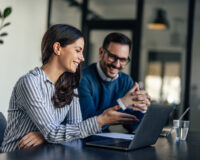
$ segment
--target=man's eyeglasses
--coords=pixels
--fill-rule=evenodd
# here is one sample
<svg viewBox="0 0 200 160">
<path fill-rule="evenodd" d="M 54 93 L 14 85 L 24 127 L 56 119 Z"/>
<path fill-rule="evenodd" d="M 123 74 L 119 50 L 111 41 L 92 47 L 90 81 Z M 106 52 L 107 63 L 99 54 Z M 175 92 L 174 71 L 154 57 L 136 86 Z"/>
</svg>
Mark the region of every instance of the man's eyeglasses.
<svg viewBox="0 0 200 160">
<path fill-rule="evenodd" d="M 130 58 L 129 57 L 127 58 L 121 58 L 115 55 L 109 51 L 105 48 L 104 47 L 104 51 L 107 53 L 108 57 L 108 60 L 111 62 L 117 62 L 115 61 L 119 60 L 121 65 L 125 65 L 129 63 L 130 62 Z"/>
</svg>

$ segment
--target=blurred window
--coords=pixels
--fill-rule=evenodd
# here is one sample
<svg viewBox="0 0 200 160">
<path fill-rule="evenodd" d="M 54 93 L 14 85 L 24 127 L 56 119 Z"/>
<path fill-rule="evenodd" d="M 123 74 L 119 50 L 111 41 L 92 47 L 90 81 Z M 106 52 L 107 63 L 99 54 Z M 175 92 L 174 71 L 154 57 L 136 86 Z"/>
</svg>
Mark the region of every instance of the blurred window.
<svg viewBox="0 0 200 160">
<path fill-rule="evenodd" d="M 145 84 L 147 92 L 151 95 L 152 99 L 153 102 L 158 103 L 167 104 L 180 104 L 181 85 L 180 70 L 180 54 L 178 53 L 164 52 L 156 52 L 153 51 L 149 52 L 147 74 L 145 78 Z"/>
</svg>

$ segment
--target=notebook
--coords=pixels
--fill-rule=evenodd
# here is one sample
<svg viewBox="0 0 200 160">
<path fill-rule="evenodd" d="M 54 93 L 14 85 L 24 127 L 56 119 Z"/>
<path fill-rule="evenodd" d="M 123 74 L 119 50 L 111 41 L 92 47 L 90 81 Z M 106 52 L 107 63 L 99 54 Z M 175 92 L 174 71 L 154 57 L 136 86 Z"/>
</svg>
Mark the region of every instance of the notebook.
<svg viewBox="0 0 200 160">
<path fill-rule="evenodd" d="M 126 151 L 138 149 L 144 147 L 155 144 L 160 134 L 168 119 L 169 115 L 173 109 L 173 107 L 169 106 L 155 105 L 151 105 L 148 109 L 139 126 L 136 133 L 133 138 L 132 140 L 118 138 L 104 137 L 98 137 L 98 140 L 94 140 L 86 142 L 86 146 L 101 147 L 111 149 L 125 150 Z"/>
</svg>

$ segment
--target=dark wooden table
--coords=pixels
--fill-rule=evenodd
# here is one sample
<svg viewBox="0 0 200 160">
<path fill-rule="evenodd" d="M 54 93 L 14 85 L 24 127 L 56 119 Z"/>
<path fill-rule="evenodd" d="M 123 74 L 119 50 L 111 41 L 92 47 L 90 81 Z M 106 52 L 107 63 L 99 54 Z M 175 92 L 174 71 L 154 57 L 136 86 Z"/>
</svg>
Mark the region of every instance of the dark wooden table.
<svg viewBox="0 0 200 160">
<path fill-rule="evenodd" d="M 23 150 L 7 153 L 0 153 L 0 160 L 58 160 L 65 160 L 63 159 L 72 160 L 105 160 L 109 159 L 116 160 L 200 160 L 200 133 L 190 132 L 186 141 L 176 141 L 173 134 L 166 138 L 159 138 L 156 144 L 152 146 L 140 149 L 133 151 L 126 152 L 122 151 L 112 150 L 100 148 L 89 147 L 85 146 L 83 140 L 79 140 L 64 144 L 46 144 L 39 147 L 33 150 Z"/>
</svg>

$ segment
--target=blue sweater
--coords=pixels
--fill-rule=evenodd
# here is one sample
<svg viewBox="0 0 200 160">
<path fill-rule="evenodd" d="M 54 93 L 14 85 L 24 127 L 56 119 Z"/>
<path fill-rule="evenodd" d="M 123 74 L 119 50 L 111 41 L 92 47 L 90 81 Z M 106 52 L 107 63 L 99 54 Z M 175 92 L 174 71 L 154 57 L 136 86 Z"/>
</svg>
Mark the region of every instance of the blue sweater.
<svg viewBox="0 0 200 160">
<path fill-rule="evenodd" d="M 81 81 L 78 89 L 79 91 L 80 98 L 79 100 L 80 102 L 83 119 L 87 119 L 87 118 L 101 114 L 105 109 L 112 107 L 116 105 L 117 105 L 117 99 L 122 97 L 133 87 L 134 83 L 131 78 L 131 77 L 126 74 L 122 72 L 119 73 L 119 77 L 116 79 L 112 81 L 108 82 L 101 79 L 97 71 L 96 63 L 90 65 L 83 70 L 82 75 Z M 131 109 L 126 109 L 128 112 L 135 115 L 140 119 L 143 117 L 143 113 L 134 111 Z"/>
</svg>

